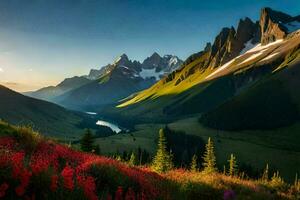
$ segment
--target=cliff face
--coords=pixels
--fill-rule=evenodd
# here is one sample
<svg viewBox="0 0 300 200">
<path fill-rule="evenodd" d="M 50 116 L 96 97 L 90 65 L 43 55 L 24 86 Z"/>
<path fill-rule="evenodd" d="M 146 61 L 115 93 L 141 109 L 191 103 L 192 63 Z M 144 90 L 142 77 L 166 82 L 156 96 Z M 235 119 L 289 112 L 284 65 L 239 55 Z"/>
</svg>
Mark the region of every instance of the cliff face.
<svg viewBox="0 0 300 200">
<path fill-rule="evenodd" d="M 294 18 L 289 15 L 286 14 L 281 12 L 275 11 L 269 8 L 263 8 L 261 12 L 260 22 L 261 36 L 261 42 L 263 45 L 276 41 L 276 40 L 285 38 L 288 33 L 288 31 L 284 25 L 285 24 L 291 21 L 293 21 Z"/>
<path fill-rule="evenodd" d="M 211 56 L 211 60 L 209 65 L 213 68 L 224 64 L 235 57 L 239 55 L 241 51 L 245 48 L 245 44 L 250 41 L 251 43 L 255 43 L 259 37 L 259 27 L 257 23 L 252 22 L 250 18 L 246 18 L 240 20 L 237 30 L 232 27 L 230 28 L 226 28 L 222 29 L 221 33 L 217 36 L 214 43 L 212 47 Z"/>
<path fill-rule="evenodd" d="M 262 35 L 261 39 L 261 43 L 263 44 L 267 44 L 274 41 L 278 39 L 283 39 L 286 35 L 286 33 L 283 27 L 278 23 L 282 21 L 282 20 L 286 21 L 290 16 L 274 11 L 269 8 L 266 8 L 262 9 L 260 20 L 261 34 Z"/>
</svg>

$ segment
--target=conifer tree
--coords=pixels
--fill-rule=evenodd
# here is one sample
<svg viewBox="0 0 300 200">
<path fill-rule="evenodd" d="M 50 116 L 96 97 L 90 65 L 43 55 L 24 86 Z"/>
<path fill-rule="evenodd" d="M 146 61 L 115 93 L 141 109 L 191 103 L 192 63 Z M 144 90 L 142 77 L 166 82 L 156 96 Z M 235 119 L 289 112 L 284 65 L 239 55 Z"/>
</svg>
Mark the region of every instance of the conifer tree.
<svg viewBox="0 0 300 200">
<path fill-rule="evenodd" d="M 152 165 L 153 170 L 157 171 L 158 172 L 165 172 L 169 170 L 173 167 L 172 158 L 172 154 L 167 152 L 167 143 L 165 135 L 163 129 L 161 129 L 159 130 L 159 134 L 158 147 L 157 152 L 154 158 Z"/>
<path fill-rule="evenodd" d="M 98 155 L 102 154 L 101 153 L 101 150 L 99 144 L 95 145 L 94 144 L 93 151 L 94 153 Z"/>
<path fill-rule="evenodd" d="M 293 187 L 295 191 L 297 191 L 299 195 L 297 196 L 300 197 L 300 182 L 298 178 L 298 174 L 296 173 L 295 179 Z"/>
<path fill-rule="evenodd" d="M 137 162 L 136 157 L 134 152 L 132 152 L 132 153 L 129 160 L 129 165 L 132 166 L 136 165 Z"/>
<path fill-rule="evenodd" d="M 208 139 L 208 144 L 207 142 L 205 152 L 203 157 L 204 163 L 203 162 L 204 172 L 207 173 L 213 173 L 217 171 L 216 164 L 216 158 L 214 152 L 214 148 L 213 143 L 210 137 Z"/>
<path fill-rule="evenodd" d="M 80 144 L 81 142 L 81 150 L 87 152 L 91 152 L 93 149 L 94 138 L 90 130 L 91 129 L 87 129 L 85 133 L 81 139 Z"/>
<path fill-rule="evenodd" d="M 122 159 L 120 155 L 116 155 L 115 158 L 117 161 L 122 161 Z"/>
<path fill-rule="evenodd" d="M 191 164 L 191 168 L 190 166 L 192 172 L 197 172 L 198 171 L 197 158 L 198 160 L 197 155 L 194 154 L 192 158 Z"/>
<path fill-rule="evenodd" d="M 262 181 L 264 182 L 268 182 L 269 180 L 269 168 L 268 164 L 267 164 L 262 176 Z"/>
<path fill-rule="evenodd" d="M 230 159 L 228 160 L 229 164 L 229 169 L 228 174 L 231 176 L 235 176 L 237 173 L 238 169 L 236 158 L 232 153 L 230 156 Z"/>
<path fill-rule="evenodd" d="M 168 163 L 168 170 L 172 169 L 173 167 L 174 169 L 173 159 L 174 161 L 174 156 L 172 150 L 173 149 L 170 149 Z"/>
</svg>

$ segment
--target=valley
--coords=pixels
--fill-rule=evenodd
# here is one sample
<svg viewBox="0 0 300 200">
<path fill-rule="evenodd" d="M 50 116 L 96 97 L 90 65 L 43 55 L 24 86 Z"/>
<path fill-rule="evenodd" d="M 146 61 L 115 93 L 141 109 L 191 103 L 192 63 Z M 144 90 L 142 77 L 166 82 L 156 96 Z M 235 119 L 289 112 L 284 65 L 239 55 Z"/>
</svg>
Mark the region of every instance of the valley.
<svg viewBox="0 0 300 200">
<path fill-rule="evenodd" d="M 298 131 L 300 127 L 300 123 L 288 127 L 275 130 L 265 131 L 223 131 L 206 128 L 199 124 L 197 117 L 193 117 L 174 122 L 167 125 L 173 130 L 183 131 L 187 134 L 199 137 L 206 141 L 208 137 L 213 138 L 216 144 L 216 151 L 217 163 L 220 169 L 227 163 L 228 155 L 234 153 L 239 159 L 239 163 L 240 167 L 248 168 L 249 172 L 254 176 L 260 173 L 268 162 L 270 168 L 278 169 L 285 178 L 290 181 L 294 181 L 295 173 L 300 169 L 300 155 Z M 144 148 L 148 151 L 153 154 L 155 153 L 155 146 L 157 138 L 157 133 L 159 129 L 164 127 L 166 124 L 140 124 L 135 126 L 136 130 L 129 134 L 120 134 L 103 138 L 98 138 L 95 142 L 102 147 L 104 155 L 111 155 L 118 151 L 134 151 L 140 147 Z"/>
</svg>

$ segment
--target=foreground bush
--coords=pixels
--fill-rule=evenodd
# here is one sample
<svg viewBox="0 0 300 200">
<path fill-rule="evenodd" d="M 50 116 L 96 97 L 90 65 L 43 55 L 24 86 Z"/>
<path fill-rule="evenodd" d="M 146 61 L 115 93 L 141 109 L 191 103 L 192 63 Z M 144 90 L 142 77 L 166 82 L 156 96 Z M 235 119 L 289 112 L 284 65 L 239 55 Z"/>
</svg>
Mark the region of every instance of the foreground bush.
<svg viewBox="0 0 300 200">
<path fill-rule="evenodd" d="M 154 176 L 152 172 L 143 171 L 139 169 L 129 167 L 112 159 L 107 158 L 75 151 L 63 145 L 41 139 L 34 141 L 37 143 L 32 146 L 32 141 L 22 141 L 17 137 L 4 136 L 0 138 L 0 198 L 9 199 L 16 199 L 20 198 L 31 199 L 89 199 L 93 200 L 100 199 L 122 199 L 126 197 L 128 199 L 153 199 L 158 198 L 159 194 L 152 181 L 159 181 L 158 177 L 153 179 Z M 31 145 L 27 150 L 28 145 L 27 142 Z M 34 151 L 31 147 L 35 146 Z"/>
</svg>

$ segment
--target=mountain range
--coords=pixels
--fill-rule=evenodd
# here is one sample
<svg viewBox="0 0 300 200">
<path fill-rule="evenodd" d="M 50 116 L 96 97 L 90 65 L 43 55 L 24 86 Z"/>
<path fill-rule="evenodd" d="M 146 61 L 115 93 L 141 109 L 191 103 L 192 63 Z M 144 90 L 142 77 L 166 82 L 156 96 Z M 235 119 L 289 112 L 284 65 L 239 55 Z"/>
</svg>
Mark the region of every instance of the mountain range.
<svg viewBox="0 0 300 200">
<path fill-rule="evenodd" d="M 82 76 L 81 77 L 75 76 L 76 77 L 66 79 L 56 86 L 52 86 L 40 89 L 40 90 L 28 93 L 26 95 L 37 98 L 54 102 L 69 108 L 77 109 L 81 110 L 85 109 L 113 104 L 115 104 L 120 100 L 131 94 L 144 89 L 150 86 L 154 83 L 178 68 L 183 62 L 176 56 L 168 55 L 161 57 L 158 53 L 154 53 L 149 57 L 147 58 L 141 63 L 137 61 L 131 61 L 126 54 L 123 54 L 116 59 L 113 63 L 102 67 L 99 70 L 95 69 L 91 69 L 88 75 Z"/>
<path fill-rule="evenodd" d="M 125 53 L 112 63 L 98 69 L 91 69 L 88 75 L 66 79 L 55 87 L 49 87 L 25 94 L 37 98 L 57 103 L 68 108 L 86 111 L 90 110 L 101 113 L 106 116 L 120 119 L 130 119 L 135 121 L 154 122 L 169 122 L 192 115 L 199 115 L 201 123 L 214 128 L 223 129 L 256 129 L 273 128 L 290 125 L 298 121 L 299 117 L 300 98 L 297 89 L 299 84 L 297 80 L 298 73 L 300 38 L 300 16 L 293 17 L 287 14 L 267 8 L 262 8 L 259 21 L 253 21 L 247 17 L 240 20 L 237 27 L 223 27 L 212 43 L 208 43 L 203 50 L 188 57 L 184 62 L 175 56 L 167 55 L 162 57 L 156 53 L 145 59 L 142 63 L 130 60 Z M 243 113 L 250 113 L 244 117 Z"/>
<path fill-rule="evenodd" d="M 293 17 L 287 14 L 267 8 L 262 8 L 259 21 L 253 21 L 247 17 L 240 20 L 237 27 L 223 27 L 212 43 L 208 43 L 203 50 L 190 56 L 183 62 L 177 56 L 167 55 L 162 57 L 156 53 L 145 59 L 142 63 L 130 60 L 125 53 L 112 63 L 97 69 L 91 69 L 88 75 L 66 79 L 55 87 L 48 87 L 26 94 L 34 97 L 54 102 L 68 108 L 80 110 L 91 110 L 102 113 L 106 116 L 116 118 L 120 120 L 129 118 L 139 121 L 151 122 L 156 121 L 171 121 L 191 115 L 201 115 L 200 122 L 215 128 L 226 128 L 224 124 L 230 126 L 230 117 L 226 118 L 228 112 L 233 119 L 237 118 L 244 122 L 239 125 L 235 121 L 237 129 L 273 128 L 288 125 L 298 120 L 298 107 L 300 100 L 297 96 L 297 92 L 294 88 L 298 84 L 291 74 L 297 77 L 297 68 L 299 56 L 300 36 L 300 16 Z M 259 109 L 254 113 L 245 117 L 239 117 L 243 112 L 247 112 L 250 106 L 249 101 L 254 103 Z M 248 120 L 252 121 L 254 125 L 243 126 Z M 266 117 L 259 113 L 275 113 Z M 287 111 L 286 115 L 278 115 L 282 110 Z M 276 117 L 279 123 L 271 123 Z M 268 99 L 274 94 L 273 100 Z M 284 105 L 278 102 L 285 101 Z M 283 78 L 287 76 L 291 77 L 289 79 Z M 254 119 L 256 115 L 262 116 Z M 267 95 L 256 95 L 262 93 Z"/>
<path fill-rule="evenodd" d="M 241 19 L 237 27 L 223 28 L 212 44 L 208 43 L 203 50 L 188 57 L 181 67 L 147 89 L 138 93 L 121 103 L 112 111 L 106 111 L 112 115 L 122 116 L 125 118 L 139 116 L 139 120 L 147 121 L 154 118 L 159 121 L 164 120 L 169 121 L 189 115 L 200 114 L 202 117 L 200 121 L 211 127 L 218 128 L 224 128 L 238 122 L 233 120 L 244 121 L 235 128 L 244 129 L 272 128 L 291 124 L 297 120 L 300 101 L 297 89 L 299 85 L 298 80 L 298 71 L 300 55 L 300 16 L 295 17 L 263 7 L 259 21 L 253 22 L 250 18 Z M 244 115 L 248 110 L 253 110 L 252 114 Z M 275 124 L 274 117 L 277 120 Z"/>
</svg>

